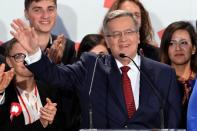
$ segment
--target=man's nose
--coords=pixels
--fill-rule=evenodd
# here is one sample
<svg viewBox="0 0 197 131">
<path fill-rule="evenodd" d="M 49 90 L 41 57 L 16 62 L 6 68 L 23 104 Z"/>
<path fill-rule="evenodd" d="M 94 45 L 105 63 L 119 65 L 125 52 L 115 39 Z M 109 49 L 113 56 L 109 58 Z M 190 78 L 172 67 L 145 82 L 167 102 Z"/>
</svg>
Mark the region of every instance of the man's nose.
<svg viewBox="0 0 197 131">
<path fill-rule="evenodd" d="M 47 10 L 43 10 L 42 15 L 43 18 L 48 18 L 50 15 L 48 11 Z"/>
<path fill-rule="evenodd" d="M 127 35 L 123 32 L 121 32 L 120 40 L 122 41 L 126 41 L 127 39 Z"/>
</svg>

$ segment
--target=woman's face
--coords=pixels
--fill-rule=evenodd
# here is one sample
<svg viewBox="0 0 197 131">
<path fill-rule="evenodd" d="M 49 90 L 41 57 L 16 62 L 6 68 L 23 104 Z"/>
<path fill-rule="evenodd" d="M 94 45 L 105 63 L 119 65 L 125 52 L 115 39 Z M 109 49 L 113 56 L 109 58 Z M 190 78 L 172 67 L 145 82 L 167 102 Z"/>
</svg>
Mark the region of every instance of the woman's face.
<svg viewBox="0 0 197 131">
<path fill-rule="evenodd" d="M 24 64 L 24 60 L 21 60 L 21 57 L 18 55 L 25 54 L 26 54 L 26 52 L 21 45 L 17 42 L 18 43 L 15 43 L 10 51 L 9 55 L 13 57 L 6 57 L 6 61 L 10 67 L 14 68 L 15 73 L 17 77 L 32 77 L 33 75 L 26 67 Z M 15 58 L 12 56 L 15 56 L 17 55 L 19 56 Z M 19 58 L 20 60 L 20 61 L 18 60 Z"/>
<path fill-rule="evenodd" d="M 126 1 L 121 4 L 119 9 L 124 10 L 126 10 L 130 12 L 134 15 L 135 18 L 138 23 L 138 24 L 141 28 L 141 11 L 138 5 L 137 6 L 134 2 L 130 1 Z"/>
<path fill-rule="evenodd" d="M 185 30 L 178 30 L 174 32 L 171 39 L 169 48 L 168 49 L 168 54 L 171 61 L 171 65 L 173 66 L 180 65 L 190 64 L 192 54 L 195 54 L 196 49 L 192 44 L 192 43 L 189 33 Z"/>
<path fill-rule="evenodd" d="M 108 54 L 108 51 L 106 46 L 102 44 L 99 44 L 97 45 L 89 51 L 92 52 L 93 52 L 97 54 L 103 53 L 104 54 Z"/>
</svg>

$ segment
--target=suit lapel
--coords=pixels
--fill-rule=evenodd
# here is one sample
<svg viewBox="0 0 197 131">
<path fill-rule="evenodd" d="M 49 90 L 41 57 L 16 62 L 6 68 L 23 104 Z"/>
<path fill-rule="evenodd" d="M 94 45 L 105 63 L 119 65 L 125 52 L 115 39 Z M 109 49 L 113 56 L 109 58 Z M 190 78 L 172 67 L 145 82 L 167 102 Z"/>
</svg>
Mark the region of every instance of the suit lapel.
<svg viewBox="0 0 197 131">
<path fill-rule="evenodd" d="M 150 85 L 149 84 L 142 74 L 141 72 L 140 76 L 140 91 L 139 108 L 144 108 L 144 104 L 149 104 L 147 103 L 153 94 L 153 90 L 152 92 Z M 151 75 L 147 75 L 149 74 L 153 74 L 151 73 L 155 70 L 150 66 L 148 65 L 146 61 L 146 57 L 145 59 L 142 55 L 141 58 L 141 66 L 140 68 L 142 73 L 143 72 L 145 74 L 148 79 L 149 82 L 151 80 L 153 76 Z"/>
<path fill-rule="evenodd" d="M 110 83 L 109 88 L 111 91 L 109 91 L 111 95 L 114 100 L 114 101 L 118 107 L 122 108 L 121 111 L 123 111 L 123 112 L 126 116 L 127 114 L 125 103 L 122 87 L 121 73 L 120 72 L 118 68 L 114 58 L 112 57 L 110 57 L 111 61 L 110 59 L 111 63 L 111 69 L 108 77 L 109 83 L 109 85 Z"/>
</svg>

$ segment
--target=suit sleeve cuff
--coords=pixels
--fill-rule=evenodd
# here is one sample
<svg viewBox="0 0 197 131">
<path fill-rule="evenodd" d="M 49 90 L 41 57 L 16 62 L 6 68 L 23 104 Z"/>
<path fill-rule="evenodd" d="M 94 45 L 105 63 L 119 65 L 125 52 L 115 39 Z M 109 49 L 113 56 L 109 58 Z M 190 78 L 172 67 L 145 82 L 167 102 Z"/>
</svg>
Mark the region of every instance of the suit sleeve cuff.
<svg viewBox="0 0 197 131">
<path fill-rule="evenodd" d="M 39 50 L 34 54 L 30 56 L 29 57 L 27 53 L 26 56 L 25 61 L 27 64 L 28 65 L 32 64 L 40 60 L 41 58 L 42 53 L 40 47 Z"/>
</svg>

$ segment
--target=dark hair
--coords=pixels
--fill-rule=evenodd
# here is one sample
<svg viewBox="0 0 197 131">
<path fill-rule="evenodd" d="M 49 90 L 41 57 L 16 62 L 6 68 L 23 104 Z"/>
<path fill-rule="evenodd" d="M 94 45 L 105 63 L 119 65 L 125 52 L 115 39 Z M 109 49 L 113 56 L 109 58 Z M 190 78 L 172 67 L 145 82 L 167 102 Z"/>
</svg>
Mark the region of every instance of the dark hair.
<svg viewBox="0 0 197 131">
<path fill-rule="evenodd" d="M 84 37 L 81 42 L 79 48 L 77 55 L 77 59 L 79 59 L 82 53 L 87 52 L 88 52 L 96 46 L 100 44 L 104 45 L 105 47 L 106 45 L 104 41 L 104 37 L 102 35 L 98 34 L 89 34 L 85 36 Z"/>
<path fill-rule="evenodd" d="M 12 39 L 8 41 L 5 43 L 4 42 L 5 46 L 3 47 L 4 49 L 4 55 L 0 56 L 1 58 L 1 62 L 5 63 L 5 71 L 11 70 L 10 69 L 10 68 L 6 61 L 6 57 L 10 55 L 11 54 L 9 54 L 13 47 L 18 41 L 14 38 L 12 38 Z"/>
<path fill-rule="evenodd" d="M 124 2 L 129 1 L 134 3 L 140 8 L 141 14 L 141 26 L 139 30 L 140 36 L 140 42 L 143 43 L 149 43 L 149 41 L 153 39 L 153 30 L 152 28 L 150 19 L 149 14 L 144 7 L 142 3 L 138 0 L 116 0 L 113 4 L 109 10 L 110 13 L 111 11 L 120 9 L 120 7 Z"/>
<path fill-rule="evenodd" d="M 174 32 L 178 30 L 184 30 L 188 32 L 191 40 L 192 46 L 196 47 L 197 49 L 197 41 L 196 37 L 197 37 L 195 30 L 191 23 L 184 21 L 178 21 L 173 23 L 172 23 L 166 28 L 164 32 L 161 40 L 160 51 L 161 62 L 171 65 L 171 61 L 168 54 L 168 51 L 170 44 L 171 39 Z M 196 72 L 197 70 L 197 52 L 195 52 L 195 54 L 191 56 L 191 63 L 190 67 L 192 71 Z"/>
<path fill-rule="evenodd" d="M 9 54 L 13 47 L 18 41 L 14 38 L 13 38 L 6 43 L 5 52 L 5 54 L 3 55 L 8 56 L 11 54 Z"/>
<path fill-rule="evenodd" d="M 39 2 L 43 0 L 25 0 L 24 4 L 25 10 L 28 10 L 30 6 L 32 3 L 33 2 Z M 53 0 L 53 1 L 55 4 L 56 6 L 57 4 L 57 0 Z"/>
</svg>

